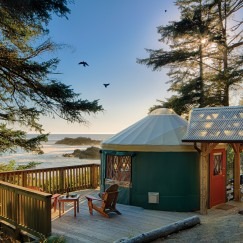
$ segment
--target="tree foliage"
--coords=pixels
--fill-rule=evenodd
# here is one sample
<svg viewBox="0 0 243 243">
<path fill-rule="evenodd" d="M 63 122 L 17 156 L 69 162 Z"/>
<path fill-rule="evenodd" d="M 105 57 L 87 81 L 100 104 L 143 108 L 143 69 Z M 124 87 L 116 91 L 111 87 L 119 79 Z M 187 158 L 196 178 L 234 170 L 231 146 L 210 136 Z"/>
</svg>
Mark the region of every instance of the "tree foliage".
<svg viewBox="0 0 243 243">
<path fill-rule="evenodd" d="M 98 104 L 98 100 L 90 101 L 81 99 L 80 95 L 74 92 L 70 86 L 60 82 L 56 79 L 54 74 L 59 61 L 56 57 L 40 62 L 40 57 L 55 50 L 60 47 L 47 38 L 44 42 L 40 43 L 40 37 L 45 37 L 48 33 L 47 25 L 54 14 L 65 18 L 70 11 L 67 5 L 70 1 L 62 0 L 23 0 L 19 1 L 13 0 L 0 0 L 0 87 L 0 118 L 1 122 L 0 127 L 0 153 L 8 150 L 15 151 L 17 145 L 28 151 L 35 151 L 40 152 L 40 145 L 41 141 L 46 141 L 47 136 L 42 134 L 43 130 L 42 126 L 39 122 L 40 116 L 57 116 L 70 122 L 75 122 L 82 123 L 86 122 L 82 114 L 96 113 L 104 109 Z M 26 138 L 26 133 L 21 130 L 15 130 L 10 128 L 15 126 L 22 127 L 37 131 L 40 135 L 35 138 L 28 140 Z"/>
<path fill-rule="evenodd" d="M 17 170 L 23 170 L 35 168 L 38 165 L 42 163 L 40 162 L 32 162 L 34 161 L 27 163 L 29 164 L 23 165 L 19 165 L 13 160 L 12 160 L 7 163 L 0 163 L 0 172 L 12 171 Z"/>
<path fill-rule="evenodd" d="M 176 3 L 181 13 L 180 20 L 171 22 L 166 26 L 158 26 L 158 32 L 161 36 L 160 41 L 169 44 L 170 50 L 168 51 L 163 49 L 155 50 L 147 50 L 150 57 L 143 59 L 138 59 L 137 62 L 146 65 L 154 70 L 159 70 L 165 67 L 169 67 L 170 71 L 168 73 L 170 86 L 169 90 L 175 93 L 173 96 L 165 101 L 159 100 L 160 104 L 150 108 L 153 109 L 159 106 L 172 108 L 179 114 L 187 114 L 194 107 L 216 106 L 220 105 L 229 106 L 229 93 L 230 89 L 238 88 L 242 83 L 242 49 L 243 43 L 242 38 L 242 21 L 236 19 L 237 14 L 242 7 L 242 0 L 181 0 L 177 0 Z"/>
</svg>

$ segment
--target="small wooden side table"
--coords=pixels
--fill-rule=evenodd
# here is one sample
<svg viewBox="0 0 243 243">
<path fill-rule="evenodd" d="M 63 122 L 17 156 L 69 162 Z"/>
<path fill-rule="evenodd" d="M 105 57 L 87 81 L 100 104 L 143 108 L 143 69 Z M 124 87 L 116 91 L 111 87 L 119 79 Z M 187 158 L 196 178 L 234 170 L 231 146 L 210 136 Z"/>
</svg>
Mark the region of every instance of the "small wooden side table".
<svg viewBox="0 0 243 243">
<path fill-rule="evenodd" d="M 69 197 L 65 196 L 61 196 L 58 198 L 59 206 L 59 217 L 61 217 L 61 209 L 64 214 L 64 203 L 67 202 L 73 202 L 74 204 L 74 217 L 76 217 L 76 212 L 80 213 L 79 212 L 79 201 L 80 195 L 76 195 L 74 196 L 70 195 Z"/>
</svg>

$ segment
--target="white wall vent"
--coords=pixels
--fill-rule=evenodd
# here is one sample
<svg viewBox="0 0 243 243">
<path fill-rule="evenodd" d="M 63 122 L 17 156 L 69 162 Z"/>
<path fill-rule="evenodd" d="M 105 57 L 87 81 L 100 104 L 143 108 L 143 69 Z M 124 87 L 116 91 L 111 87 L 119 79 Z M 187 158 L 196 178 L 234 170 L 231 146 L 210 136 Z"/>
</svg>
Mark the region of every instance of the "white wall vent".
<svg viewBox="0 0 243 243">
<path fill-rule="evenodd" d="M 158 204 L 159 202 L 159 192 L 148 192 L 148 203 L 153 203 Z"/>
</svg>

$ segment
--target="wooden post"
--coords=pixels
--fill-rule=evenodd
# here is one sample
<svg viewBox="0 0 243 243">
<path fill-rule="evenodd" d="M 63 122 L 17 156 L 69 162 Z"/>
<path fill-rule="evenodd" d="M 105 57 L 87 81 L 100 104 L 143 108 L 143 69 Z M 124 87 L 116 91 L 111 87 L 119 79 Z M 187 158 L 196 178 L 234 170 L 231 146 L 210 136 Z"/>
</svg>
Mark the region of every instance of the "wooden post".
<svg viewBox="0 0 243 243">
<path fill-rule="evenodd" d="M 22 173 L 22 186 L 25 187 L 27 186 L 27 173 L 24 171 L 22 171 L 21 175 Z"/>
<path fill-rule="evenodd" d="M 51 195 L 47 196 L 46 196 L 44 204 L 46 206 L 42 209 L 46 212 L 43 212 L 43 222 L 46 222 L 41 226 L 43 227 L 43 231 L 42 231 L 43 233 L 46 237 L 51 235 L 52 230 L 51 225 L 51 202 L 52 198 L 51 200 Z"/>
<path fill-rule="evenodd" d="M 98 184 L 97 182 L 98 180 L 97 176 L 98 174 L 97 167 L 96 165 L 92 165 L 91 168 L 91 184 L 92 188 L 97 188 Z"/>
<path fill-rule="evenodd" d="M 234 150 L 235 155 L 234 158 L 234 200 L 237 201 L 241 201 L 241 197 L 240 182 L 240 144 L 238 143 L 234 143 L 232 146 Z"/>
<path fill-rule="evenodd" d="M 203 215 L 207 214 L 208 202 L 208 193 L 209 195 L 208 186 L 208 174 L 209 170 L 208 165 L 208 145 L 207 143 L 203 143 L 201 144 L 200 163 L 200 213 Z"/>
<path fill-rule="evenodd" d="M 202 215 L 207 214 L 208 203 L 209 193 L 209 153 L 219 144 L 217 143 L 201 143 L 200 162 L 200 212 Z M 198 151 L 200 151 L 199 148 Z"/>
<path fill-rule="evenodd" d="M 59 188 L 58 192 L 62 193 L 66 191 L 66 186 L 64 185 L 65 177 L 64 179 L 65 176 L 63 167 L 61 170 L 60 168 L 59 181 Z"/>
</svg>

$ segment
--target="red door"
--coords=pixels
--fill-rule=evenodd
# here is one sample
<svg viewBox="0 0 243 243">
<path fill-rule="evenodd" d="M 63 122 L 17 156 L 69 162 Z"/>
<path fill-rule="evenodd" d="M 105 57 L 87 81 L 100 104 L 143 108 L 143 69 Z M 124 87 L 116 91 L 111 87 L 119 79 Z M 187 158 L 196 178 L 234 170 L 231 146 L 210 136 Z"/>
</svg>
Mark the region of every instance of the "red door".
<svg viewBox="0 0 243 243">
<path fill-rule="evenodd" d="M 223 203 L 225 203 L 226 199 L 226 151 L 223 149 L 214 149 L 210 154 L 210 208 L 213 206 Z"/>
</svg>

